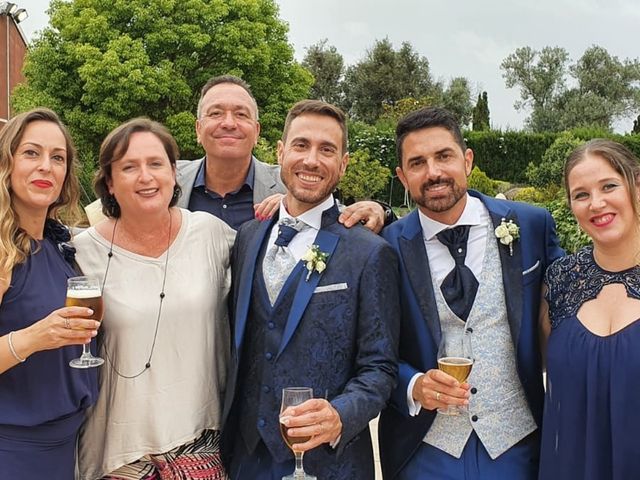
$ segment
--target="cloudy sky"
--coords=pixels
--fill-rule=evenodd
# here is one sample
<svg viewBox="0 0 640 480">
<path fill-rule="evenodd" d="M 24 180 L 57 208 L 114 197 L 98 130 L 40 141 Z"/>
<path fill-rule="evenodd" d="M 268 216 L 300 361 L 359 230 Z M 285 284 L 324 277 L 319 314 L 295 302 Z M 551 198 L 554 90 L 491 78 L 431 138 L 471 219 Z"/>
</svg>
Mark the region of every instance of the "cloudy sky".
<svg viewBox="0 0 640 480">
<path fill-rule="evenodd" d="M 403 41 L 409 41 L 420 54 L 428 58 L 433 75 L 444 80 L 457 76 L 464 76 L 471 80 L 476 95 L 481 90 L 488 90 L 492 126 L 505 128 L 520 128 L 527 112 L 516 112 L 512 105 L 519 95 L 517 90 L 506 89 L 499 66 L 502 60 L 520 46 L 530 46 L 538 50 L 546 46 L 565 47 L 574 61 L 592 44 L 600 45 L 621 59 L 640 57 L 637 47 L 637 28 L 640 23 L 640 2 L 635 0 L 459 0 L 455 2 L 424 0 L 277 0 L 281 10 L 280 15 L 290 26 L 289 38 L 299 60 L 303 58 L 306 48 L 324 38 L 343 55 L 347 64 L 356 63 L 377 39 L 388 37 L 397 49 Z M 12 0 L 28 10 L 30 17 L 20 25 L 29 39 L 48 24 L 47 9 L 50 0 Z M 618 131 L 630 131 L 633 122 L 629 120 L 617 126 Z"/>
</svg>

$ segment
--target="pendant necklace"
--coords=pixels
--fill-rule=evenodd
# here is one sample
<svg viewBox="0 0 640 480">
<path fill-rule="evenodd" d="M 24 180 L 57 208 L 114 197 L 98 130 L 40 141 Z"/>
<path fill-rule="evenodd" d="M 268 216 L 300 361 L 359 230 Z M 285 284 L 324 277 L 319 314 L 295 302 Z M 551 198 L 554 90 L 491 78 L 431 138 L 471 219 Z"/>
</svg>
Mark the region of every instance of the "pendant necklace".
<svg viewBox="0 0 640 480">
<path fill-rule="evenodd" d="M 165 296 L 165 289 L 169 256 L 169 250 L 171 243 L 172 219 L 172 215 L 169 211 L 169 232 L 165 257 L 162 285 L 161 291 L 159 295 L 159 304 L 153 340 L 149 355 L 147 361 L 141 371 L 133 375 L 124 375 L 117 369 L 109 354 L 105 344 L 104 353 L 106 358 L 114 372 L 122 378 L 129 379 L 133 379 L 138 377 L 151 368 L 151 362 L 155 347 L 161 316 L 163 303 Z M 117 224 L 119 219 L 116 217 L 111 238 L 107 263 L 103 279 L 102 288 L 103 293 L 109 270 L 111 260 L 113 256 L 113 247 Z"/>
</svg>

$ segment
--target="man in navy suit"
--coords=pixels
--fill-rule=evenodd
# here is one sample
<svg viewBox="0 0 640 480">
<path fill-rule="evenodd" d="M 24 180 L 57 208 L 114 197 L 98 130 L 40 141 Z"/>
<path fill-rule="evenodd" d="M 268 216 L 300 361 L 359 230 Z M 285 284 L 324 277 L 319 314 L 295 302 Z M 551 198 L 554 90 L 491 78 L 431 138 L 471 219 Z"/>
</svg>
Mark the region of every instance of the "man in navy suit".
<svg viewBox="0 0 640 480">
<path fill-rule="evenodd" d="M 374 464 L 368 423 L 384 407 L 395 384 L 397 375 L 397 342 L 399 319 L 398 268 L 396 255 L 385 241 L 359 225 L 348 229 L 338 222 L 339 212 L 332 194 L 348 164 L 347 135 L 344 112 L 329 104 L 308 99 L 295 105 L 288 114 L 282 139 L 277 146 L 282 179 L 288 191 L 274 219 L 262 222 L 252 221 L 240 227 L 233 255 L 233 348 L 224 409 L 223 452 L 231 479 L 278 480 L 294 471 L 294 456 L 281 438 L 279 415 L 283 387 L 312 387 L 315 398 L 288 411 L 285 425 L 290 436 L 312 438 L 296 445 L 296 449 L 305 452 L 304 461 L 307 472 L 321 479 L 370 480 L 374 479 Z"/>
<path fill-rule="evenodd" d="M 419 208 L 382 232 L 398 253 L 400 262 L 402 317 L 401 315 L 399 381 L 388 407 L 382 412 L 379 428 L 382 467 L 385 479 L 439 479 L 453 480 L 492 479 L 536 479 L 539 450 L 539 432 L 543 403 L 543 387 L 537 323 L 543 273 L 549 264 L 563 253 L 558 244 L 553 220 L 546 210 L 520 203 L 498 200 L 467 189 L 467 178 L 473 166 L 473 152 L 467 148 L 455 118 L 444 109 L 426 108 L 409 114 L 399 121 L 396 131 L 398 176 Z M 462 383 L 437 368 L 438 347 L 443 337 L 448 342 L 466 342 L 472 346 L 474 365 L 466 382 Z M 456 416 L 435 413 L 449 405 L 465 407 Z"/>
</svg>

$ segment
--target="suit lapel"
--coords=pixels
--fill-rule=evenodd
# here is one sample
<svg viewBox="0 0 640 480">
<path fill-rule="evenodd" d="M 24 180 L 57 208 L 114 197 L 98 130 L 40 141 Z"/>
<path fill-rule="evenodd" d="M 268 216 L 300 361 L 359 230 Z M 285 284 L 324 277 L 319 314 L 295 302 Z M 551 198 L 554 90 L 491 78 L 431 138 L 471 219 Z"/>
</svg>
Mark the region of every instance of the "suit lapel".
<svg viewBox="0 0 640 480">
<path fill-rule="evenodd" d="M 486 240 L 497 242 L 500 257 L 505 301 L 512 339 L 517 350 L 523 312 L 523 296 L 522 257 L 521 240 L 517 240 L 512 243 L 513 251 L 512 256 L 508 247 L 500 243 L 496 237 L 492 236 Z M 506 203 L 500 202 L 484 195 L 480 196 L 475 192 L 469 193 L 480 198 L 488 210 L 495 229 L 504 220 L 513 220 L 514 223 L 519 224 L 515 212 L 508 207 Z"/>
<path fill-rule="evenodd" d="M 299 277 L 291 308 L 287 320 L 276 360 L 284 350 L 291 339 L 300 322 L 311 299 L 314 291 L 322 276 L 316 272 L 312 273 L 307 282 L 307 270 L 303 269 L 302 273 Z M 319 250 L 328 254 L 328 260 L 327 267 L 331 266 L 332 256 L 338 244 L 340 236 L 325 229 L 329 225 L 335 222 L 339 213 L 335 206 L 323 214 L 323 224 L 314 241 L 314 245 L 318 245 Z M 300 264 L 295 268 L 293 273 L 299 272 Z"/>
<path fill-rule="evenodd" d="M 417 209 L 412 212 L 399 240 L 399 250 L 411 284 L 421 312 L 431 332 L 435 345 L 439 345 L 441 333 L 440 322 L 435 300 L 428 258 L 426 251 Z"/>
<path fill-rule="evenodd" d="M 246 251 L 239 253 L 245 255 L 239 281 L 240 280 L 238 298 L 235 313 L 235 345 L 239 352 L 243 336 L 250 305 L 254 274 L 257 267 L 260 250 L 265 240 L 273 225 L 277 220 L 277 215 L 274 215 L 269 221 L 265 221 L 260 224 L 254 236 L 251 240 Z"/>
</svg>

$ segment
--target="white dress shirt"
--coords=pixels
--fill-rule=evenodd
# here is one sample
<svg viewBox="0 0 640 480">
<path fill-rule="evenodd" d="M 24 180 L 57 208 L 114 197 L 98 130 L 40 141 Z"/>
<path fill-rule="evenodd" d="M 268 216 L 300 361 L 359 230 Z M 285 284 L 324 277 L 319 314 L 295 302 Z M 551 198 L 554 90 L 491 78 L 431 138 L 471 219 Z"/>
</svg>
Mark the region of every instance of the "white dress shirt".
<svg viewBox="0 0 640 480">
<path fill-rule="evenodd" d="M 292 217 L 287 211 L 282 200 L 279 209 L 279 218 L 278 223 L 285 218 L 291 218 L 294 220 L 299 220 L 305 223 L 306 227 L 293 237 L 287 247 L 297 263 L 313 244 L 321 226 L 323 212 L 329 209 L 335 205 L 335 201 L 333 195 L 329 195 L 323 202 L 307 211 L 297 217 Z M 278 229 L 276 224 L 271 231 L 267 246 L 265 251 L 269 251 L 274 244 L 278 236 Z"/>
<path fill-rule="evenodd" d="M 448 274 L 454 268 L 455 262 L 447 247 L 437 239 L 437 234 L 448 228 L 452 228 L 462 225 L 470 225 L 467 247 L 467 254 L 465 258 L 465 264 L 478 279 L 482 269 L 486 247 L 487 235 L 487 226 L 491 221 L 489 213 L 480 200 L 467 194 L 466 205 L 459 219 L 452 225 L 443 224 L 428 217 L 420 211 L 418 212 L 423 234 L 423 238 L 429 262 L 429 268 L 432 276 L 437 284 L 441 284 Z M 413 399 L 412 393 L 415 383 L 422 374 L 417 372 L 408 384 L 407 393 L 407 402 L 410 415 L 417 415 L 421 409 L 421 405 Z"/>
</svg>

